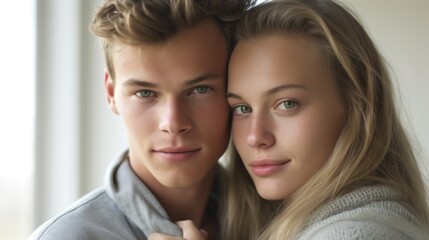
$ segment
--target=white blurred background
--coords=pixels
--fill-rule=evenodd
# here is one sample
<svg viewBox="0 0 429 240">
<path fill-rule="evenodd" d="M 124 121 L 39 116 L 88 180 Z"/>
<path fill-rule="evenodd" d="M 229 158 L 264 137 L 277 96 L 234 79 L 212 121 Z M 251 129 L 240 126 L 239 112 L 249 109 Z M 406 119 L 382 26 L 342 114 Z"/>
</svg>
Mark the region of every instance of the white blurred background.
<svg viewBox="0 0 429 240">
<path fill-rule="evenodd" d="M 14 240 L 27 238 L 34 228 L 63 209 L 85 193 L 101 185 L 107 163 L 127 146 L 120 120 L 108 111 L 103 91 L 103 78 L 104 62 L 99 44 L 95 38 L 88 33 L 88 25 L 93 10 L 102 0 L 0 0 L 2 11 L 0 15 L 0 67 L 1 71 L 0 120 L 0 239 Z M 429 76 L 427 72 L 429 67 L 429 0 L 342 0 L 349 6 L 354 9 L 393 69 L 392 73 L 402 104 L 400 111 L 407 128 L 411 134 L 420 158 L 422 170 L 429 177 Z"/>
</svg>

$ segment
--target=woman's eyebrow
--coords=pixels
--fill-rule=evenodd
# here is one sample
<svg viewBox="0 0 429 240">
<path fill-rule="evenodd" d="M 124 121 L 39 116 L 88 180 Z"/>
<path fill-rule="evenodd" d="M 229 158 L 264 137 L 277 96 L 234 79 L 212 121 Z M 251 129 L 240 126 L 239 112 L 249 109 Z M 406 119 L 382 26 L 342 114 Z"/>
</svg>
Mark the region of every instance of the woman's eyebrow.
<svg viewBox="0 0 429 240">
<path fill-rule="evenodd" d="M 270 96 L 268 95 L 273 95 L 281 91 L 285 91 L 286 90 L 295 88 L 299 89 L 308 90 L 308 88 L 304 86 L 295 84 L 284 84 L 271 89 L 266 92 L 265 95 Z M 240 95 L 230 92 L 227 93 L 227 98 L 229 98 L 242 99 L 242 97 L 238 96 Z"/>
<path fill-rule="evenodd" d="M 269 90 L 264 94 L 267 95 L 272 95 L 281 91 L 283 91 L 296 88 L 299 89 L 308 90 L 308 88 L 304 86 L 296 84 L 285 84 L 281 85 Z"/>
</svg>

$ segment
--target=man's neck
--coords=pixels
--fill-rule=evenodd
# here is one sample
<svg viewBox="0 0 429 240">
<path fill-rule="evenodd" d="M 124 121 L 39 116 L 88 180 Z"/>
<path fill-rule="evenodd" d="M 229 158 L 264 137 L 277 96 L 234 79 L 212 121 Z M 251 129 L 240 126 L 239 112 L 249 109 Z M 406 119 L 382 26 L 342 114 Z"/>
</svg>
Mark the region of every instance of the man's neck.
<svg viewBox="0 0 429 240">
<path fill-rule="evenodd" d="M 198 183 L 196 185 L 188 187 L 178 187 L 176 188 L 163 185 L 144 168 L 140 164 L 136 164 L 130 161 L 130 165 L 133 170 L 151 191 L 166 211 L 172 222 L 183 220 L 192 220 L 197 226 L 202 227 L 214 220 L 214 216 L 210 216 L 210 212 L 206 211 L 216 172 L 216 166 Z"/>
<path fill-rule="evenodd" d="M 188 189 L 169 189 L 155 193 L 155 195 L 167 212 L 172 222 L 175 222 L 183 220 L 192 220 L 197 227 L 205 230 L 208 234 L 210 239 L 214 239 L 214 237 L 218 231 L 218 223 L 214 214 L 208 209 L 209 200 L 215 175 L 215 170 L 214 168 L 199 185 Z"/>
<path fill-rule="evenodd" d="M 182 220 L 192 220 L 196 225 L 201 227 L 203 225 L 209 220 L 210 216 L 208 211 L 206 211 L 215 175 L 215 168 L 214 170 L 206 176 L 198 185 L 192 187 L 179 189 L 167 188 L 164 186 L 155 186 L 157 187 L 149 186 L 149 187 L 158 200 L 164 208 L 172 221 L 174 222 Z"/>
</svg>

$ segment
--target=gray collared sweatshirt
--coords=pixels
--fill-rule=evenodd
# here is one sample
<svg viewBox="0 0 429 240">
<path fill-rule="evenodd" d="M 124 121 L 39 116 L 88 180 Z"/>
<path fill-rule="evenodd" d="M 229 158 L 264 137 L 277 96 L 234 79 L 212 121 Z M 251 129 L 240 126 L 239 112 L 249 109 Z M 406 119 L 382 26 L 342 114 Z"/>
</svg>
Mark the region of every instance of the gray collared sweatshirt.
<svg viewBox="0 0 429 240">
<path fill-rule="evenodd" d="M 94 240 L 101 239 L 105 240 L 114 239 L 122 240 L 146 239 L 150 233 L 157 232 L 180 237 L 182 236 L 182 231 L 177 225 L 171 222 L 165 210 L 151 192 L 135 174 L 132 170 L 127 159 L 128 152 L 126 151 L 110 164 L 106 176 L 104 186 L 89 193 L 80 199 L 64 211 L 46 222 L 33 232 L 28 240 L 56 240 L 60 239 L 65 240 Z M 216 194 L 212 195 L 208 205 L 216 205 L 214 198 Z M 208 207 L 212 209 L 216 208 L 212 206 Z"/>
</svg>

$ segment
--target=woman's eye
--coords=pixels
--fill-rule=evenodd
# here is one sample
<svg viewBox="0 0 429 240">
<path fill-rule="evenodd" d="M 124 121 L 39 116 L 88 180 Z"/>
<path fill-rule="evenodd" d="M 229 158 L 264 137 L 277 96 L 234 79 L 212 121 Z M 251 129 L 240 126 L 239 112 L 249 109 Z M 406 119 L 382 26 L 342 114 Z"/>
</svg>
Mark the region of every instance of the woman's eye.
<svg viewBox="0 0 429 240">
<path fill-rule="evenodd" d="M 250 113 L 252 112 L 251 108 L 243 105 L 238 105 L 240 106 L 236 106 L 232 108 L 232 110 L 233 114 L 237 115 L 241 115 L 245 114 Z"/>
<path fill-rule="evenodd" d="M 146 98 L 146 97 L 150 97 L 154 95 L 153 91 L 147 90 L 141 90 L 137 92 L 136 91 L 136 95 L 139 97 Z"/>
<path fill-rule="evenodd" d="M 278 109 L 282 109 L 289 110 L 296 108 L 298 104 L 296 101 L 288 100 L 282 102 L 278 105 Z"/>
<path fill-rule="evenodd" d="M 199 87 L 195 87 L 192 92 L 193 94 L 197 94 L 206 93 L 210 90 L 210 88 L 206 86 L 197 86 Z"/>
</svg>

